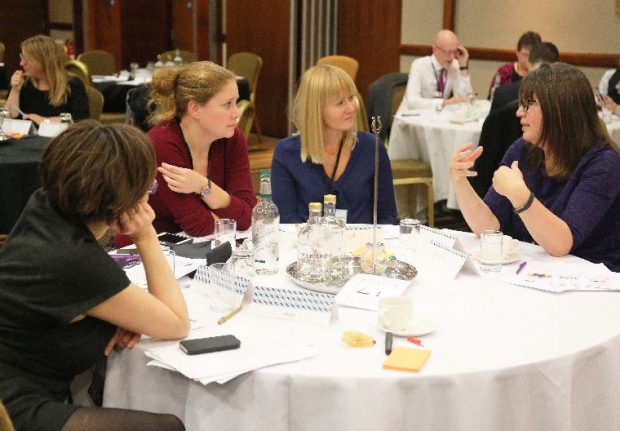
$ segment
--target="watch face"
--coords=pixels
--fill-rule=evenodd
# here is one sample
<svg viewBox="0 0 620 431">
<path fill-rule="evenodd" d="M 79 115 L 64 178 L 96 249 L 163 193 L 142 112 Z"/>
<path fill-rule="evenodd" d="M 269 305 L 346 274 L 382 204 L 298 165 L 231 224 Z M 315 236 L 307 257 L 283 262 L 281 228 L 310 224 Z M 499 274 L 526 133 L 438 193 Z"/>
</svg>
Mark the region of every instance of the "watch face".
<svg viewBox="0 0 620 431">
<path fill-rule="evenodd" d="M 204 197 L 208 196 L 211 192 L 211 190 L 209 186 L 205 186 L 200 193 L 202 197 Z"/>
</svg>

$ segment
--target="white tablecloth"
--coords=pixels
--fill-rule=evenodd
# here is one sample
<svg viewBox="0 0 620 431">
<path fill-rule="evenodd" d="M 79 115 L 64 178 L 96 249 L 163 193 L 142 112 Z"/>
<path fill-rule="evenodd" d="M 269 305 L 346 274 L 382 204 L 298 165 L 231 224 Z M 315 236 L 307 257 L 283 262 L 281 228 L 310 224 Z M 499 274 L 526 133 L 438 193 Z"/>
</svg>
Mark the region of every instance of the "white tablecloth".
<svg viewBox="0 0 620 431">
<path fill-rule="evenodd" d="M 420 273 L 407 293 L 414 299 L 416 315 L 437 320 L 438 331 L 421 338 L 432 354 L 419 374 L 384 370 L 383 334 L 376 328 L 376 313 L 340 307 L 339 319 L 323 332 L 318 355 L 308 360 L 271 367 L 243 375 L 223 385 L 212 384 L 204 386 L 177 373 L 157 367 L 146 367 L 147 359 L 143 352 L 150 342 L 143 342 L 131 350 L 113 354 L 109 360 L 104 405 L 176 414 L 184 420 L 188 430 L 460 430 L 464 431 L 503 430 L 618 430 L 620 426 L 620 296 L 616 293 L 575 293 L 553 294 L 500 283 L 496 280 L 462 273 L 453 281 L 419 267 Z M 520 244 L 521 257 L 529 261 L 568 263 L 585 269 L 593 265 L 575 257 L 552 258 L 535 245 Z M 351 349 L 340 341 L 341 333 L 350 328 L 374 335 L 378 342 L 374 348 Z M 294 254 L 292 234 L 281 233 L 283 269 Z M 475 250 L 478 240 L 468 235 L 464 240 L 468 249 Z M 387 240 L 388 248 L 399 252 L 398 240 Z M 503 272 L 515 272 L 516 262 L 502 267 Z M 397 337 L 394 345 L 410 345 L 403 338 Z"/>
</svg>

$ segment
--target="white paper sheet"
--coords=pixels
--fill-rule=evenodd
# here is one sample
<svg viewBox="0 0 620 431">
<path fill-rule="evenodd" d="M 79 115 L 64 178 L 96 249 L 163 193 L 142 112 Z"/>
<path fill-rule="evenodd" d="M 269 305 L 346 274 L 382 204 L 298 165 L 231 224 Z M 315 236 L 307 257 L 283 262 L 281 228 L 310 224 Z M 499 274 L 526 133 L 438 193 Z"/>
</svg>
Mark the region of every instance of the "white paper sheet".
<svg viewBox="0 0 620 431">
<path fill-rule="evenodd" d="M 374 311 L 378 310 L 378 299 L 387 296 L 400 296 L 411 285 L 411 281 L 389 278 L 371 274 L 358 274 L 351 278 L 342 288 L 336 296 L 336 302 L 339 306 L 343 306 Z"/>
</svg>

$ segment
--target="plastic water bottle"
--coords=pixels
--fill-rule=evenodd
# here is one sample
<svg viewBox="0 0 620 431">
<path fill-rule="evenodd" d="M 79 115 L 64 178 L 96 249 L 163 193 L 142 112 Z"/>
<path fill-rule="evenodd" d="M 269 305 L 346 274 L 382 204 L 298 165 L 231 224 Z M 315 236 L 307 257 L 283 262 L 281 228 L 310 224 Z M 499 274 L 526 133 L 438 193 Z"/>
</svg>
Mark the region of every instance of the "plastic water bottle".
<svg viewBox="0 0 620 431">
<path fill-rule="evenodd" d="M 269 275 L 276 274 L 279 269 L 279 257 L 278 242 L 279 224 L 280 218 L 278 209 L 271 199 L 271 182 L 269 170 L 263 170 L 260 174 L 260 188 L 259 201 L 252 211 L 252 239 L 254 246 L 254 260 L 256 273 L 260 275 Z"/>
</svg>

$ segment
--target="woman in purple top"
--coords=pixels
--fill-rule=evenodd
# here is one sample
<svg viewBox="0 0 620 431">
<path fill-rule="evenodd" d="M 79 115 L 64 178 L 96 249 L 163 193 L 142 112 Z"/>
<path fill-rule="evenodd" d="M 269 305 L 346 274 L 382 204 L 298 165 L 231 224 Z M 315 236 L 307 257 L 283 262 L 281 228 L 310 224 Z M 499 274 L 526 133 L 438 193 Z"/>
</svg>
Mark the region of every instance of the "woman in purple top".
<svg viewBox="0 0 620 431">
<path fill-rule="evenodd" d="M 536 242 L 553 256 L 562 256 L 570 253 L 596 263 L 603 263 L 613 271 L 620 272 L 620 148 L 610 138 L 603 122 L 599 119 L 590 83 L 582 72 L 568 64 L 557 63 L 544 66 L 524 78 L 520 91 L 520 107 L 517 112 L 524 135 L 509 148 L 493 178 L 493 185 L 482 201 L 476 194 L 466 178 L 477 174 L 471 168 L 483 150 L 481 146 L 471 151 L 471 143 L 460 147 L 453 157 L 450 170 L 451 180 L 455 188 L 459 206 L 470 228 L 477 234 L 486 229 L 499 229 L 522 240 Z"/>
</svg>

